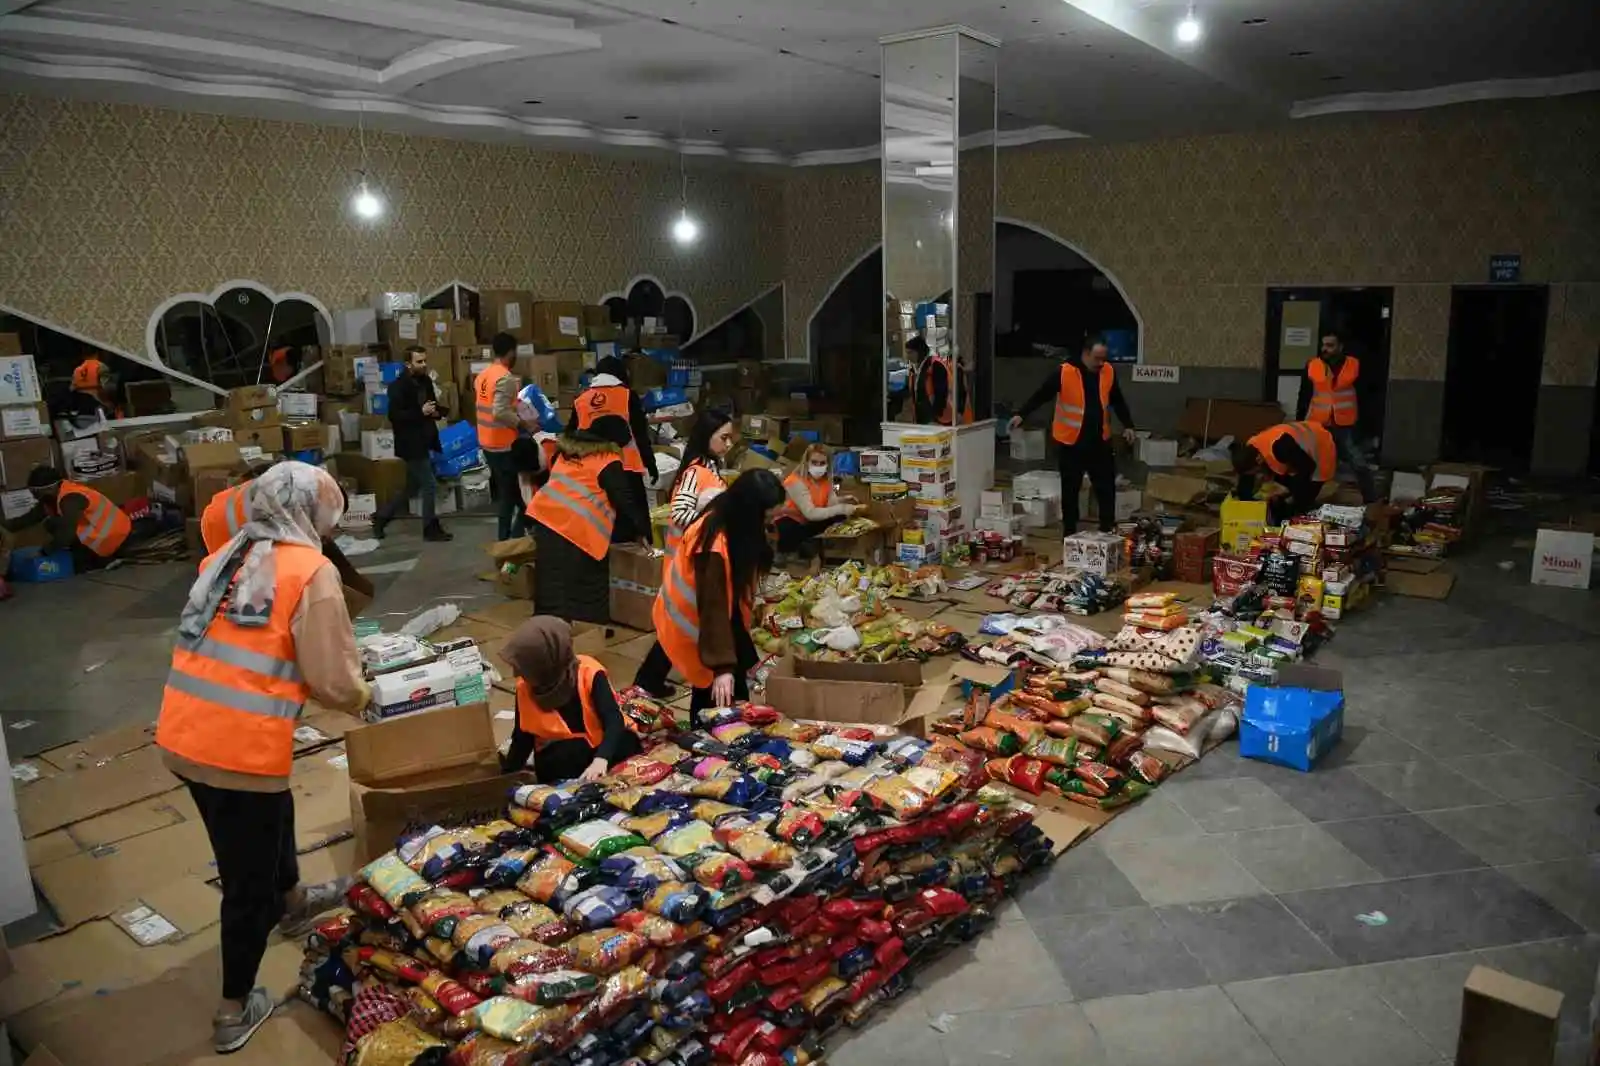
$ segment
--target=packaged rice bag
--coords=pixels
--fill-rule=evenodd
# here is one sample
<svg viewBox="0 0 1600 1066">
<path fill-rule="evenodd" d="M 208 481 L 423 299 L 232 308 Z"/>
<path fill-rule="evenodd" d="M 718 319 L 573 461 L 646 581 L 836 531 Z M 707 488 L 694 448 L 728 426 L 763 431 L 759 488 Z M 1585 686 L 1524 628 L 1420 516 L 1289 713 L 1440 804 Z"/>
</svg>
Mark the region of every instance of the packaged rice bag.
<svg viewBox="0 0 1600 1066">
<path fill-rule="evenodd" d="M 631 849 L 604 860 L 601 865 L 601 872 L 605 881 L 637 898 L 652 891 L 660 883 L 686 880 L 688 876 L 675 862 L 651 849 Z"/>
<path fill-rule="evenodd" d="M 611 820 L 617 825 L 648 840 L 653 840 L 657 837 L 692 820 L 693 816 L 689 812 L 678 810 L 665 810 L 647 815 L 632 815 L 619 813 Z"/>
<path fill-rule="evenodd" d="M 520 786 L 513 791 L 512 802 L 516 805 L 533 811 L 546 818 L 558 816 L 567 807 L 574 806 L 600 794 L 600 790 L 591 786 L 570 783 L 560 786 L 533 784 Z"/>
<path fill-rule="evenodd" d="M 649 786 L 659 783 L 674 772 L 670 762 L 660 760 L 652 753 L 648 755 L 637 755 L 623 761 L 610 769 L 609 776 L 631 787 Z"/>
<path fill-rule="evenodd" d="M 664 917 L 642 910 L 633 910 L 620 915 L 616 922 L 616 927 L 639 935 L 655 947 L 677 947 L 689 939 L 689 929 Z"/>
<path fill-rule="evenodd" d="M 575 894 L 563 904 L 563 916 L 585 929 L 597 929 L 611 925 L 618 916 L 632 908 L 632 902 L 627 894 L 616 888 L 606 885 L 598 885 Z"/>
<path fill-rule="evenodd" d="M 705 848 L 679 858 L 680 863 L 694 878 L 696 882 L 707 887 L 726 891 L 755 881 L 754 873 L 745 861 L 714 846 Z"/>
<path fill-rule="evenodd" d="M 606 799 L 607 804 L 621 811 L 628 812 L 637 812 L 640 804 L 647 796 L 651 794 L 652 790 L 643 786 L 627 786 L 613 791 L 607 794 Z"/>
<path fill-rule="evenodd" d="M 689 822 L 664 834 L 654 841 L 654 846 L 660 853 L 675 858 L 681 858 L 705 848 L 716 848 L 715 838 L 711 825 L 697 819 Z"/>
<path fill-rule="evenodd" d="M 536 847 L 517 847 L 506 851 L 489 861 L 484 870 L 483 881 L 485 885 L 493 886 L 512 885 L 525 873 L 527 868 L 540 854 L 540 849 Z"/>
<path fill-rule="evenodd" d="M 1105 667 L 1099 672 L 1104 676 L 1141 691 L 1155 695 L 1171 694 L 1177 688 L 1174 679 L 1169 675 L 1141 669 L 1124 667 Z"/>
<path fill-rule="evenodd" d="M 629 965 L 645 953 L 649 946 L 643 937 L 623 929 L 605 928 L 579 934 L 565 945 L 576 966 L 591 973 L 609 975 Z"/>
<path fill-rule="evenodd" d="M 469 991 L 461 984 L 438 970 L 429 970 L 418 982 L 425 992 L 452 1015 L 462 1015 L 471 1011 L 482 1002 L 480 998 Z"/>
<path fill-rule="evenodd" d="M 1090 697 L 1096 709 L 1102 715 L 1109 714 L 1115 716 L 1131 724 L 1146 722 L 1151 718 L 1151 708 L 1135 704 L 1104 692 L 1097 691 Z"/>
<path fill-rule="evenodd" d="M 1023 746 L 1016 734 L 988 726 L 980 726 L 960 733 L 958 739 L 969 747 L 996 755 L 1007 756 L 1017 753 Z"/>
<path fill-rule="evenodd" d="M 758 732 L 754 725 L 747 723 L 741 719 L 720 724 L 711 727 L 710 732 L 719 742 L 732 746 L 738 745 L 742 741 Z"/>
<path fill-rule="evenodd" d="M 809 744 L 822 734 L 820 727 L 810 723 L 802 723 L 786 718 L 781 718 L 763 728 L 769 736 L 784 738 L 794 744 Z"/>
<path fill-rule="evenodd" d="M 526 939 L 519 939 L 501 947 L 489 961 L 488 970 L 514 979 L 525 974 L 565 968 L 571 965 L 570 954 L 563 948 Z"/>
<path fill-rule="evenodd" d="M 992 708 L 986 715 L 982 724 L 987 727 L 1004 730 L 1016 735 L 1024 744 L 1044 732 L 1043 722 L 1029 719 L 1002 709 Z"/>
<path fill-rule="evenodd" d="M 441 1062 L 450 1047 L 447 1042 L 421 1028 L 416 1022 L 408 1017 L 382 1023 L 356 1041 L 355 1052 L 350 1059 L 351 1066 L 407 1066 L 428 1061 Z"/>
<path fill-rule="evenodd" d="M 475 914 L 456 919 L 450 938 L 452 943 L 463 955 L 470 965 L 482 968 L 503 947 L 519 939 L 516 930 L 495 916 Z"/>
<path fill-rule="evenodd" d="M 1126 759 L 1128 772 L 1133 779 L 1153 786 L 1159 784 L 1170 772 L 1170 768 L 1166 762 L 1148 752 L 1140 750 L 1131 753 Z"/>
<path fill-rule="evenodd" d="M 1123 775 L 1115 769 L 1103 763 L 1079 763 L 1073 770 L 1074 776 L 1086 785 L 1090 795 L 1105 796 L 1115 791 L 1123 782 Z"/>
<path fill-rule="evenodd" d="M 1087 713 L 1076 716 L 1070 720 L 1073 735 L 1083 742 L 1103 748 L 1121 731 L 1117 723 L 1103 715 Z"/>
<path fill-rule="evenodd" d="M 719 841 L 734 855 L 748 863 L 752 868 L 768 870 L 788 868 L 797 860 L 798 854 L 794 848 L 768 835 L 764 830 L 748 829 L 730 833 L 725 836 L 719 836 Z"/>
<path fill-rule="evenodd" d="M 530 863 L 527 870 L 517 883 L 518 890 L 536 902 L 547 903 L 554 899 L 566 877 L 577 868 L 576 863 L 553 848 L 546 847 L 541 855 Z"/>
<path fill-rule="evenodd" d="M 489 1036 L 522 1045 L 539 1043 L 557 1033 L 570 1019 L 574 1009 L 564 1005 L 539 1006 L 511 996 L 499 996 L 482 1002 L 473 1012 L 473 1019 L 478 1028 Z"/>
<path fill-rule="evenodd" d="M 359 879 L 372 887 L 390 907 L 399 910 L 431 890 L 432 886 L 420 877 L 395 854 L 388 853 L 362 868 L 358 875 Z"/>
<path fill-rule="evenodd" d="M 831 734 L 820 737 L 811 743 L 810 748 L 812 752 L 821 758 L 841 761 L 851 766 L 860 766 L 867 762 L 876 752 L 878 746 L 870 740 L 850 739 L 839 734 Z"/>
<path fill-rule="evenodd" d="M 457 919 L 478 914 L 475 902 L 466 894 L 442 888 L 434 888 L 410 906 L 409 910 L 420 926 L 430 934 L 450 939 Z"/>
<path fill-rule="evenodd" d="M 565 829 L 558 836 L 557 843 L 564 853 L 575 860 L 598 862 L 609 856 L 632 847 L 646 846 L 647 840 L 621 827 L 605 821 L 588 821 Z"/>
<path fill-rule="evenodd" d="M 1187 735 L 1195 724 L 1208 713 L 1209 709 L 1204 702 L 1196 698 L 1180 697 L 1167 697 L 1156 703 L 1152 708 L 1152 715 L 1156 722 L 1182 735 Z"/>
<path fill-rule="evenodd" d="M 588 998 L 597 992 L 602 980 L 596 975 L 573 969 L 553 969 L 523 974 L 506 985 L 503 993 L 542 1007 Z"/>
<path fill-rule="evenodd" d="M 1133 686 L 1125 684 L 1110 677 L 1099 677 L 1095 683 L 1095 689 L 1099 692 L 1114 696 L 1127 702 L 1143 706 L 1151 703 L 1151 695 Z"/>
<path fill-rule="evenodd" d="M 709 902 L 708 890 L 692 882 L 662 881 L 641 899 L 640 909 L 680 924 L 685 924 L 696 919 Z"/>
<path fill-rule="evenodd" d="M 734 773 L 696 782 L 689 789 L 691 796 L 719 800 L 744 807 L 756 800 L 765 793 L 765 786 L 758 780 L 748 774 Z"/>
</svg>

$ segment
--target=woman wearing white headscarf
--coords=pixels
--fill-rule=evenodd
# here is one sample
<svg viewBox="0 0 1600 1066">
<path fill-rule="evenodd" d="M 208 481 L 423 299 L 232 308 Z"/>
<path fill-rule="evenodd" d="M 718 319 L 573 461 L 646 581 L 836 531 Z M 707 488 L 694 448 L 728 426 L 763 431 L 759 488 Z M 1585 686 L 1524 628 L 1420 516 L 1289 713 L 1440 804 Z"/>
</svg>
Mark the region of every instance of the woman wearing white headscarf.
<svg viewBox="0 0 1600 1066">
<path fill-rule="evenodd" d="M 212 844 L 221 882 L 222 1000 L 214 1020 L 214 1046 L 220 1054 L 241 1048 L 273 1011 L 273 1000 L 254 980 L 274 924 L 287 936 L 302 934 L 316 915 L 337 904 L 342 885 L 300 886 L 295 843 L 293 800 L 289 787 L 296 721 L 308 697 L 329 708 L 358 713 L 368 700 L 338 571 L 322 553 L 322 543 L 343 516 L 343 493 L 326 470 L 298 462 L 283 462 L 267 470 L 253 483 L 248 520 L 237 534 L 204 561 L 183 610 L 156 734 L 168 768 L 187 783 Z"/>
</svg>

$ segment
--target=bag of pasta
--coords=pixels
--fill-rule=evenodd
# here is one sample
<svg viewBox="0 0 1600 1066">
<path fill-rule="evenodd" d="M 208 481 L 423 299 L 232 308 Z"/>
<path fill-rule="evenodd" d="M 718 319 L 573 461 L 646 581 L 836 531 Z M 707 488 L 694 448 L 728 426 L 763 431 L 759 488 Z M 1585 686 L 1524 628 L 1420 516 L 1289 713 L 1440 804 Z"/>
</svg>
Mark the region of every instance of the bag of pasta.
<svg viewBox="0 0 1600 1066">
<path fill-rule="evenodd" d="M 1022 745 L 1016 734 L 989 726 L 981 726 L 958 733 L 958 739 L 966 746 L 998 756 L 1007 756 L 1015 754 L 1021 749 Z"/>
<path fill-rule="evenodd" d="M 591 973 L 609 975 L 631 964 L 649 949 L 648 941 L 637 934 L 617 928 L 605 928 L 583 933 L 569 941 L 566 946 L 576 966 Z"/>
</svg>

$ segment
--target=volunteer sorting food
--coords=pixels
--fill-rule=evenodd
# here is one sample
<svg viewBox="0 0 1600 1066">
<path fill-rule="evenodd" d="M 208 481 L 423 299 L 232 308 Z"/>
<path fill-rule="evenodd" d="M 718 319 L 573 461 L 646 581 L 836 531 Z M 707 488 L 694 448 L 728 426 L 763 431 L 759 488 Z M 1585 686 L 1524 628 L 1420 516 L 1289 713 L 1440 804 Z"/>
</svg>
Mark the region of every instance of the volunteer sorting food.
<svg viewBox="0 0 1600 1066">
<path fill-rule="evenodd" d="M 612 542 L 639 541 L 649 546 L 650 521 L 642 493 L 633 490 L 631 475 L 626 471 L 622 453 L 633 437 L 625 417 L 608 413 L 559 438 L 548 481 L 535 495 L 526 512 L 533 522 L 538 563 L 535 569 L 534 613 L 604 625 L 610 618 L 608 553 Z"/>
<path fill-rule="evenodd" d="M 606 774 L 610 766 L 639 752 L 638 738 L 627 727 L 605 669 L 595 658 L 573 653 L 571 626 L 567 621 L 549 616 L 537 616 L 523 623 L 506 641 L 500 654 L 516 674 L 516 723 L 507 752 L 502 759 L 503 773 L 523 769 L 532 753 L 534 771 L 541 783 L 555 783 L 575 779 L 592 782 Z"/>
<path fill-rule="evenodd" d="M 287 937 L 303 936 L 315 916 L 340 902 L 343 885 L 299 886 L 291 778 L 295 723 L 308 697 L 328 708 L 358 713 L 369 698 L 335 564 L 323 556 L 322 539 L 334 530 L 343 512 L 343 493 L 324 469 L 288 460 L 269 469 L 252 483 L 248 519 L 238 533 L 205 560 L 182 612 L 155 736 L 169 770 L 186 783 L 211 841 L 221 884 L 222 997 L 214 1019 L 214 1047 L 220 1054 L 240 1049 L 273 1012 L 274 997 L 254 983 L 273 926 Z"/>
<path fill-rule="evenodd" d="M 720 410 L 702 411 L 687 441 L 680 466 L 669 492 L 671 511 L 665 537 L 665 546 L 669 557 L 676 552 L 686 527 L 727 487 L 720 462 L 732 446 L 733 428 L 730 414 Z M 651 647 L 635 676 L 634 683 L 659 698 L 670 699 L 674 691 L 667 678 L 671 665 L 658 639 Z"/>
<path fill-rule="evenodd" d="M 691 718 L 698 725 L 700 711 L 748 699 L 747 673 L 759 659 L 749 632 L 754 599 L 761 576 L 771 568 L 772 554 L 765 532 L 768 515 L 785 499 L 782 485 L 769 470 L 745 472 L 688 527 L 677 551 L 670 556 L 652 613 L 659 639 L 671 663 L 692 685 Z"/>
<path fill-rule="evenodd" d="M 839 518 L 858 513 L 866 509 L 852 498 L 837 493 L 829 477 L 831 460 L 829 450 L 821 444 L 812 444 L 807 448 L 794 472 L 784 479 L 783 487 L 787 496 L 774 522 L 777 535 L 777 550 L 781 553 L 791 553 L 808 547 L 809 542 Z"/>
<path fill-rule="evenodd" d="M 1262 431 L 1243 443 L 1233 444 L 1232 459 L 1238 476 L 1237 497 L 1242 500 L 1254 500 L 1255 487 L 1265 468 L 1290 491 L 1287 498 L 1279 497 L 1269 502 L 1269 518 L 1276 525 L 1293 516 L 1308 512 L 1315 506 L 1323 484 L 1334 478 L 1337 467 L 1337 451 L 1334 439 L 1326 427 L 1316 422 L 1304 421 L 1279 424 Z"/>
</svg>

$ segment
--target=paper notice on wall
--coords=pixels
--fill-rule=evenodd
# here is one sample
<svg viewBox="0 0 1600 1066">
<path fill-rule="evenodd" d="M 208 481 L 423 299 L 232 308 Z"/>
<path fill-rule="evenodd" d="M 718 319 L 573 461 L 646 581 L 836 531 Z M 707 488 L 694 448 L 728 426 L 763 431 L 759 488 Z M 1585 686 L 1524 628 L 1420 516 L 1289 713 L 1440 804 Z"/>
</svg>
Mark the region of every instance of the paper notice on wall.
<svg viewBox="0 0 1600 1066">
<path fill-rule="evenodd" d="M 1310 345 L 1312 331 L 1309 327 L 1299 326 L 1291 326 L 1284 329 L 1284 345 L 1291 347 L 1304 347 Z"/>
<path fill-rule="evenodd" d="M 1166 366 L 1139 364 L 1132 367 L 1131 372 L 1131 379 L 1136 382 L 1178 383 L 1180 379 L 1180 369 L 1176 366 Z"/>
<path fill-rule="evenodd" d="M 558 329 L 561 334 L 567 336 L 578 336 L 580 332 L 579 318 L 571 316 L 558 316 Z"/>
<path fill-rule="evenodd" d="M 419 319 L 414 315 L 399 315 L 396 319 L 398 336 L 402 339 L 415 341 L 418 337 Z"/>
<path fill-rule="evenodd" d="M 48 426 L 40 416 L 37 406 L 0 408 L 0 427 L 3 427 L 3 434 L 9 437 L 48 436 Z"/>
<path fill-rule="evenodd" d="M 502 305 L 502 328 L 508 330 L 520 329 L 522 325 L 521 302 L 509 302 Z"/>
<path fill-rule="evenodd" d="M 32 493 L 25 489 L 0 493 L 0 515 L 9 520 L 20 518 L 32 511 L 37 503 Z M 2 473 L 4 467 L 0 467 Z"/>
</svg>

